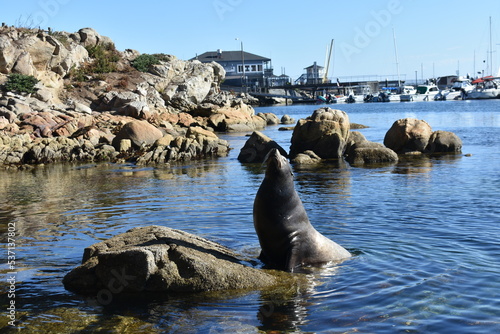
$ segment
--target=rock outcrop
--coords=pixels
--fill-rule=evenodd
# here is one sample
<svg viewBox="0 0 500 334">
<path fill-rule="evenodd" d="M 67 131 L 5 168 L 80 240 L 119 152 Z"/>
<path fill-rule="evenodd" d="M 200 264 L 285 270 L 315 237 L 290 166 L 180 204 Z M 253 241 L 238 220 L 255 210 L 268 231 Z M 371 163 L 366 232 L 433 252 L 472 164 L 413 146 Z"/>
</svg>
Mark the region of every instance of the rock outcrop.
<svg viewBox="0 0 500 334">
<path fill-rule="evenodd" d="M 235 289 L 257 289 L 271 286 L 277 283 L 276 277 L 268 272 L 245 265 L 240 256 L 224 246 L 200 237 L 182 231 L 159 226 L 147 226 L 133 229 L 102 242 L 93 245 L 85 249 L 82 264 L 64 276 L 63 283 L 66 289 L 83 294 L 91 294 L 105 291 L 109 293 L 136 292 L 193 292 Z"/>
<path fill-rule="evenodd" d="M 0 33 L 0 72 L 5 74 L 14 73 L 18 73 L 28 75 L 35 75 L 50 71 L 56 73 L 62 77 L 68 75 L 72 68 L 78 67 L 88 60 L 89 55 L 84 45 L 80 44 L 81 39 L 78 34 L 84 30 L 92 32 L 94 39 L 94 46 L 103 41 L 112 42 L 107 38 L 102 38 L 96 32 L 91 29 L 82 29 L 79 33 L 71 34 L 61 32 L 53 34 L 49 34 L 39 30 L 33 29 L 18 29 L 6 27 L 2 27 Z"/>
<path fill-rule="evenodd" d="M 325 107 L 315 110 L 313 114 L 307 118 L 299 120 L 293 131 L 291 142 L 290 155 L 292 158 L 301 153 L 310 150 L 323 159 L 340 158 L 342 157 L 349 134 L 350 125 L 348 115 L 343 111 Z"/>
</svg>

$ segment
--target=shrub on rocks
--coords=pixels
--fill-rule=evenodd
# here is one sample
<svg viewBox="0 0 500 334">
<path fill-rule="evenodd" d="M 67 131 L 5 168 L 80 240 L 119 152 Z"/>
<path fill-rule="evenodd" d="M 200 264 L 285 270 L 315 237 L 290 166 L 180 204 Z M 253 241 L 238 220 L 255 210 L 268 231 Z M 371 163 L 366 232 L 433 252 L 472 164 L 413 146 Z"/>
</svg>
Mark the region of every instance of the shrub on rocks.
<svg viewBox="0 0 500 334">
<path fill-rule="evenodd" d="M 8 77 L 5 87 L 6 91 L 21 93 L 27 93 L 31 94 L 37 91 L 36 85 L 38 81 L 34 76 L 21 74 L 17 73 L 11 73 Z"/>
<path fill-rule="evenodd" d="M 148 72 L 149 69 L 151 65 L 156 65 L 160 63 L 159 59 L 154 55 L 146 54 L 141 54 L 131 62 L 131 65 L 139 71 L 144 72 Z"/>
</svg>

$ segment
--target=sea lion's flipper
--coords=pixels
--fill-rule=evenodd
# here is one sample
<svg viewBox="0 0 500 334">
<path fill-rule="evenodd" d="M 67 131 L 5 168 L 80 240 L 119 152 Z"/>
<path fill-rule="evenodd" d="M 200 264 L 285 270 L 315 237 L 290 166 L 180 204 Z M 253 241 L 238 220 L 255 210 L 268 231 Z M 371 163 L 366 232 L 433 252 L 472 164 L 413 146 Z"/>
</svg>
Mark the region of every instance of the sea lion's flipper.
<svg viewBox="0 0 500 334">
<path fill-rule="evenodd" d="M 289 250 L 286 263 L 286 267 L 285 269 L 289 272 L 293 272 L 296 267 L 300 266 L 301 263 L 300 258 L 300 252 L 299 248 L 292 244 Z"/>
</svg>

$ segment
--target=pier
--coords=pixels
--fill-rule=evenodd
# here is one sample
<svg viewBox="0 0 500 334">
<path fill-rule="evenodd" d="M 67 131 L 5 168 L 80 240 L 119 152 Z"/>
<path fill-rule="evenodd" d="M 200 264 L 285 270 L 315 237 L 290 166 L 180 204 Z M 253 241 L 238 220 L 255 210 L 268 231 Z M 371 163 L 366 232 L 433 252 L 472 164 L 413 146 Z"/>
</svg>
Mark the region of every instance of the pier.
<svg viewBox="0 0 500 334">
<path fill-rule="evenodd" d="M 313 103 L 317 101 L 317 97 L 321 95 L 328 94 L 336 96 L 347 96 L 351 94 L 360 95 L 366 95 L 367 92 L 372 93 L 379 92 L 382 87 L 396 87 L 405 82 L 401 80 L 385 80 L 383 81 L 357 81 L 339 82 L 317 83 L 311 83 L 292 85 L 273 86 L 259 89 L 259 91 L 246 91 L 250 95 L 260 99 L 265 98 L 283 98 L 294 103 Z M 302 92 L 306 94 L 300 94 L 299 92 Z"/>
</svg>

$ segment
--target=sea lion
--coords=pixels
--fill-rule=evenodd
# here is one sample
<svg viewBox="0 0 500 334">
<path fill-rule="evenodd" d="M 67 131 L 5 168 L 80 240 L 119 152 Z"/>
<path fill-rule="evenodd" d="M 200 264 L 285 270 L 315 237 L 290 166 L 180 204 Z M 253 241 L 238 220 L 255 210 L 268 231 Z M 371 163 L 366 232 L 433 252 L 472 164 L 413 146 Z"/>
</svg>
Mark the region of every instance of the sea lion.
<svg viewBox="0 0 500 334">
<path fill-rule="evenodd" d="M 319 265 L 348 258 L 352 255 L 341 246 L 319 233 L 310 222 L 301 200 L 294 187 L 293 175 L 291 167 L 287 159 L 279 153 L 278 149 L 272 149 L 266 158 L 267 167 L 264 179 L 255 197 L 253 212 L 254 225 L 262 249 L 259 257 L 267 266 L 292 272 L 300 266 Z"/>
</svg>

